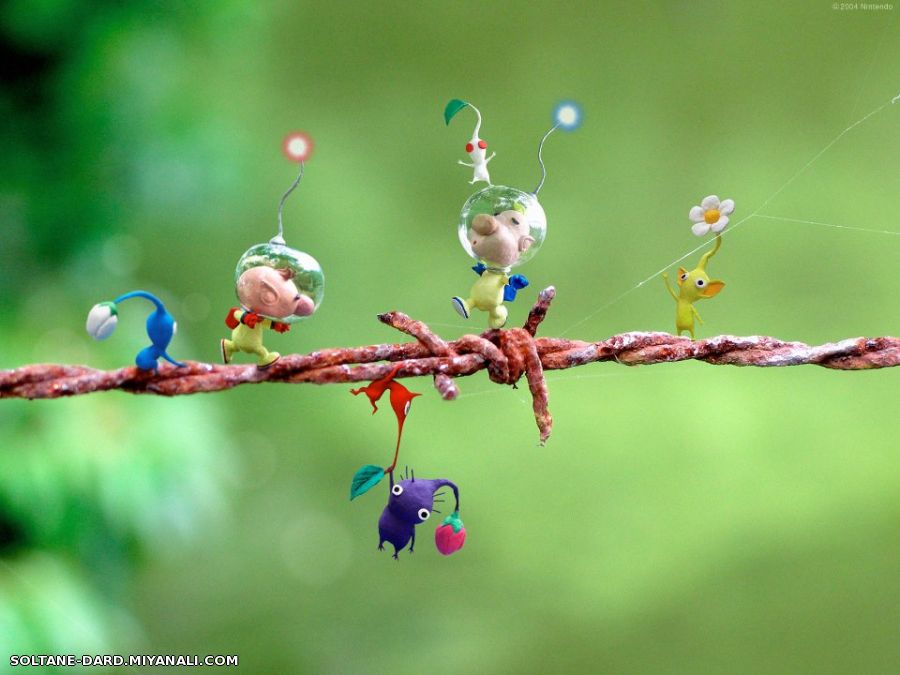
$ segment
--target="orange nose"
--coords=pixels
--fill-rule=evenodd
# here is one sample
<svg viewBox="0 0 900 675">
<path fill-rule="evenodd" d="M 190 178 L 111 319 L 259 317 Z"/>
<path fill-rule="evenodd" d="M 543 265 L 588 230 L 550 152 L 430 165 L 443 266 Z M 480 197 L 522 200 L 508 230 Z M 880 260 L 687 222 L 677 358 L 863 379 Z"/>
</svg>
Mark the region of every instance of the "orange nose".
<svg viewBox="0 0 900 675">
<path fill-rule="evenodd" d="M 479 214 L 472 220 L 472 229 L 477 233 L 483 236 L 488 236 L 495 232 L 498 229 L 499 225 L 495 218 L 487 214 Z"/>
</svg>

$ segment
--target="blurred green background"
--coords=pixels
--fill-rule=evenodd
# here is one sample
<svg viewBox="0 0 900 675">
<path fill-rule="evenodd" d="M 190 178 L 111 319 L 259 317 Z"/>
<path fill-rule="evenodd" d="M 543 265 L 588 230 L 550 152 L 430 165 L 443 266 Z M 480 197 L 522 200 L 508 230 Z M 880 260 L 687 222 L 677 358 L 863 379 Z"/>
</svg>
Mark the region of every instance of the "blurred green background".
<svg viewBox="0 0 900 675">
<path fill-rule="evenodd" d="M 610 363 L 548 374 L 554 436 L 540 449 L 527 390 L 499 387 L 482 374 L 460 381 L 460 400 L 445 404 L 427 380 L 407 382 L 420 393 L 405 431 L 401 463 L 460 484 L 469 542 L 458 555 L 443 559 L 429 543 L 434 522 L 420 528 L 421 546 L 396 562 L 375 549 L 385 487 L 348 503 L 348 481 L 360 464 L 389 462 L 396 426 L 388 407 L 376 416 L 344 386 L 247 386 L 225 393 L 167 400 L 113 393 L 44 402 L 3 401 L 0 409 L 0 670 L 11 653 L 238 653 L 245 672 L 891 673 L 900 670 L 899 371 L 844 373 L 815 368 L 741 369 L 681 363 L 629 369 Z M 145 343 L 141 302 L 123 306 L 119 330 L 107 343 L 92 343 L 82 327 L 91 305 L 137 287 L 159 293 L 180 323 L 170 351 L 177 358 L 216 361 L 226 311 L 234 302 L 232 267 L 245 248 L 274 235 L 276 206 L 295 171 L 279 151 L 284 134 L 303 128 L 317 141 L 305 180 L 285 211 L 287 242 L 316 256 L 327 272 L 326 301 L 313 319 L 267 342 L 282 353 L 398 340 L 374 315 L 395 308 L 428 322 L 447 338 L 483 329 L 483 314 L 464 324 L 448 304 L 475 279 L 455 234 L 457 211 L 471 192 L 470 171 L 456 165 L 472 125 L 463 113 L 447 130 L 440 115 L 449 97 L 464 97 L 482 108 L 494 182 L 530 189 L 538 178 L 535 148 L 556 100 L 573 97 L 585 107 L 585 125 L 574 135 L 555 134 L 544 149 L 550 175 L 541 194 L 550 227 L 542 253 L 522 270 L 533 282 L 510 309 L 519 324 L 539 288 L 553 284 L 559 292 L 541 334 L 597 339 L 626 330 L 674 330 L 674 307 L 659 278 L 634 286 L 701 242 L 690 233 L 687 210 L 710 192 L 737 200 L 735 221 L 756 211 L 843 130 L 899 93 L 898 9 L 834 9 L 828 0 L 793 2 L 186 3 L 13 0 L 2 3 L 2 177 L 0 181 L 0 368 L 45 361 L 125 366 Z M 709 271 L 728 285 L 699 308 L 706 322 L 698 334 L 764 334 L 816 343 L 855 336 L 900 334 L 900 237 L 753 217 L 727 236 Z M 763 207 L 768 215 L 897 232 L 900 105 L 888 105 L 839 140 Z"/>
</svg>

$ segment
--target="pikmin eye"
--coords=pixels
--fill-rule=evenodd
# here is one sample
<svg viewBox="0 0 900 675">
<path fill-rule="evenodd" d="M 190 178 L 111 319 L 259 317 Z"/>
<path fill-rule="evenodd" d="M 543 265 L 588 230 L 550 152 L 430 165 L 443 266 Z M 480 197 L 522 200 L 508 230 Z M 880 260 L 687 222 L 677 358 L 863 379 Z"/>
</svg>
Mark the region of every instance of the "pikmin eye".
<svg viewBox="0 0 900 675">
<path fill-rule="evenodd" d="M 421 508 L 418 512 L 418 516 L 420 520 L 424 522 L 426 520 L 430 517 L 430 512 L 429 510 L 425 508 Z"/>
<path fill-rule="evenodd" d="M 687 279 L 688 275 L 687 273 L 682 273 L 679 278 L 681 281 L 685 281 Z"/>
<path fill-rule="evenodd" d="M 478 143 L 478 147 L 481 149 L 486 149 L 487 147 L 487 142 L 483 140 L 479 140 Z"/>
<path fill-rule="evenodd" d="M 695 280 L 695 283 L 698 288 L 702 288 L 706 283 L 702 278 Z"/>
<path fill-rule="evenodd" d="M 393 495 L 398 496 L 402 494 L 403 492 L 403 488 L 400 484 L 396 484 L 392 487 L 391 491 Z"/>
<path fill-rule="evenodd" d="M 474 149 L 474 147 L 472 143 L 467 143 L 465 147 L 466 152 L 471 153 Z"/>
</svg>

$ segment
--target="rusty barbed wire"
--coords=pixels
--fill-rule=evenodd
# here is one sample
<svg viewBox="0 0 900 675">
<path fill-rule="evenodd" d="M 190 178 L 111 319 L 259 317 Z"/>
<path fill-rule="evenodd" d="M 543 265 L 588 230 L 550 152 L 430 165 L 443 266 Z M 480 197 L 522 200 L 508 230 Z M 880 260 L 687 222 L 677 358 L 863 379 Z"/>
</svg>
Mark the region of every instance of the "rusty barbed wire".
<svg viewBox="0 0 900 675">
<path fill-rule="evenodd" d="M 524 374 L 533 398 L 533 409 L 542 444 L 553 429 L 544 371 L 566 369 L 609 360 L 629 366 L 697 360 L 716 365 L 767 367 L 814 365 L 841 370 L 866 370 L 900 366 L 900 337 L 852 338 L 816 346 L 764 336 L 743 337 L 724 335 L 697 341 L 661 332 L 627 332 L 596 342 L 534 336 L 556 293 L 552 286 L 540 293 L 523 327 L 487 331 L 479 335 L 465 335 L 448 343 L 425 324 L 397 311 L 378 315 L 381 322 L 415 338 L 416 342 L 318 350 L 308 354 L 284 356 L 269 369 L 261 371 L 254 365 L 219 365 L 189 361 L 185 367 L 162 365 L 157 375 L 131 367 L 107 371 L 72 365 L 35 364 L 0 372 L 0 398 L 49 399 L 113 390 L 167 396 L 221 391 L 245 384 L 268 382 L 326 384 L 359 382 L 383 378 L 400 362 L 395 378 L 431 376 L 442 399 L 454 400 L 460 392 L 454 380 L 486 369 L 492 382 L 514 386 Z"/>
</svg>

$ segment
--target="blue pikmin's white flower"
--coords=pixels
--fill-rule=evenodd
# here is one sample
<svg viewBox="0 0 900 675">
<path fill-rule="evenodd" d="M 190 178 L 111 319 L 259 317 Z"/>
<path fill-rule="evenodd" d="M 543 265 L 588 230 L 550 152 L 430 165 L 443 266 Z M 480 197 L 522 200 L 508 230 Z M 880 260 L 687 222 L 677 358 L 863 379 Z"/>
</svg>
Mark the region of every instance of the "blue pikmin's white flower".
<svg viewBox="0 0 900 675">
<path fill-rule="evenodd" d="M 115 329 L 117 324 L 117 310 L 115 304 L 110 302 L 103 302 L 95 305 L 89 312 L 86 323 L 86 330 L 91 337 L 97 340 L 103 340 L 109 337 Z"/>
</svg>

